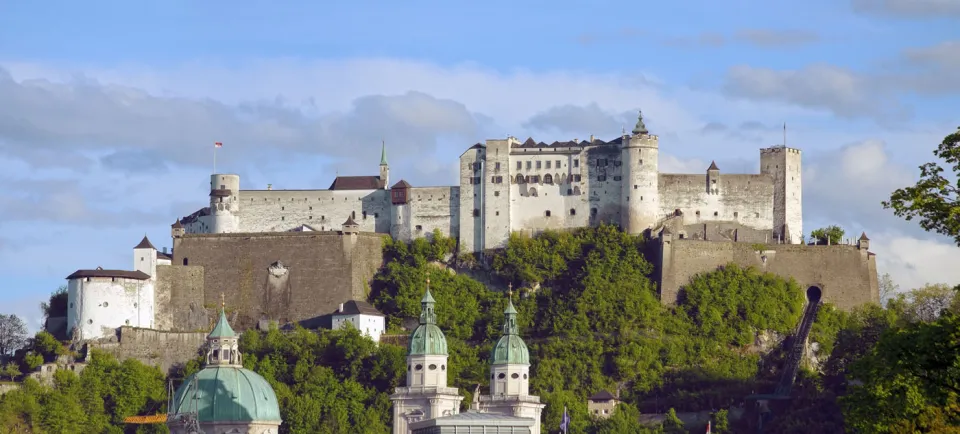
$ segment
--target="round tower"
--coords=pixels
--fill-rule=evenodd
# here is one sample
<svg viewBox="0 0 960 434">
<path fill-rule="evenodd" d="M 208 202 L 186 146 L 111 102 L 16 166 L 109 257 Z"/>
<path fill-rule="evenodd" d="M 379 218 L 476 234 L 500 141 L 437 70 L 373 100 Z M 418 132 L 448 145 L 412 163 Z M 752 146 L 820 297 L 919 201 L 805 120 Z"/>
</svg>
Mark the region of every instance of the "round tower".
<svg viewBox="0 0 960 434">
<path fill-rule="evenodd" d="M 436 324 L 435 301 L 430 292 L 428 278 L 426 291 L 421 301 L 422 310 L 420 317 L 420 324 L 411 335 L 409 342 L 407 362 L 408 362 L 407 387 L 447 387 L 446 365 L 448 356 L 447 345 L 444 334 Z"/>
<path fill-rule="evenodd" d="M 240 182 L 240 175 L 226 174 L 212 174 L 211 178 L 210 197 L 210 217 L 209 224 L 211 233 L 230 233 L 239 231 L 239 214 L 240 202 L 239 198 Z"/>
<path fill-rule="evenodd" d="M 621 153 L 623 172 L 621 199 L 622 204 L 621 225 L 624 231 L 631 234 L 639 234 L 646 230 L 655 226 L 660 216 L 658 153 L 658 136 L 649 134 L 643 119 L 641 111 L 631 136 L 624 135 Z"/>
</svg>

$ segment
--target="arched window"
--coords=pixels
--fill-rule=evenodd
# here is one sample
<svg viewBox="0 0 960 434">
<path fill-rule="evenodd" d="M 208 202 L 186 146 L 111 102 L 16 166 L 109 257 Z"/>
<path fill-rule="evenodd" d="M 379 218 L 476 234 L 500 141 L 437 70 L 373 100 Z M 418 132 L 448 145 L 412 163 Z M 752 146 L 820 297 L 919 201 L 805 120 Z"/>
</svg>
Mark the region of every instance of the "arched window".
<svg viewBox="0 0 960 434">
<path fill-rule="evenodd" d="M 529 195 L 534 197 L 538 196 L 538 193 L 536 188 L 531 187 L 529 191 Z"/>
<path fill-rule="evenodd" d="M 544 177 L 544 183 L 547 184 L 553 184 L 553 176 L 550 174 L 546 174 Z"/>
<path fill-rule="evenodd" d="M 525 179 L 523 175 L 522 174 L 518 174 L 517 176 L 516 174 L 516 183 L 520 184 L 525 183 Z"/>
</svg>

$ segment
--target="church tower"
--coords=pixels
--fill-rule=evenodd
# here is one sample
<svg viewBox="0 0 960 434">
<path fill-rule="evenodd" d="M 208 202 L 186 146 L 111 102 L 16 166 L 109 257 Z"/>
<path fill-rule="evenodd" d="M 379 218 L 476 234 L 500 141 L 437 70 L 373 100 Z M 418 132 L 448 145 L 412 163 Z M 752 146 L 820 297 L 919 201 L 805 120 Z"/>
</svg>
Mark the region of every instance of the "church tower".
<svg viewBox="0 0 960 434">
<path fill-rule="evenodd" d="M 636 125 L 632 131 L 632 135 L 623 137 L 622 142 L 621 157 L 623 168 L 623 178 L 621 186 L 621 225 L 625 232 L 632 234 L 639 234 L 655 225 L 660 217 L 659 184 L 658 153 L 659 154 L 658 136 L 650 134 L 644 122 L 642 112 L 639 112 Z"/>
<path fill-rule="evenodd" d="M 408 367 L 406 387 L 397 387 L 391 398 L 394 406 L 393 413 L 393 434 L 412 434 L 409 425 L 414 422 L 458 414 L 460 403 L 463 399 L 456 388 L 447 387 L 447 362 L 448 356 L 447 345 L 444 334 L 436 324 L 435 301 L 430 291 L 428 278 L 427 288 L 421 302 L 420 324 L 410 336 L 407 359 Z"/>
<path fill-rule="evenodd" d="M 530 358 L 528 349 L 520 335 L 517 320 L 517 312 L 512 302 L 512 287 L 508 294 L 508 303 L 504 313 L 505 317 L 502 329 L 503 334 L 492 350 L 490 361 L 490 395 L 480 397 L 480 409 L 485 412 L 520 417 L 533 418 L 537 423 L 533 426 L 532 434 L 539 434 L 541 415 L 544 406 L 538 396 L 529 395 L 529 380 Z"/>
</svg>

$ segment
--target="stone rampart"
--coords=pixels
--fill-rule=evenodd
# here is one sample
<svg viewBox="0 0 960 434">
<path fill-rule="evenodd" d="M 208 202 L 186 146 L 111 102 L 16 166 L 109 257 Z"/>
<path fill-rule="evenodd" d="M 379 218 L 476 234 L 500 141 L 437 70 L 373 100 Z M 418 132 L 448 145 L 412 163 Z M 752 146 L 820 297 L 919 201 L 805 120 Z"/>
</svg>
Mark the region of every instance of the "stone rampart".
<svg viewBox="0 0 960 434">
<path fill-rule="evenodd" d="M 680 289 L 698 274 L 711 272 L 726 264 L 735 263 L 744 266 L 750 266 L 788 278 L 793 278 L 803 287 L 816 286 L 821 289 L 824 301 L 832 303 L 841 309 L 847 310 L 869 302 L 879 302 L 879 294 L 875 258 L 874 254 L 853 245 L 816 246 L 787 244 L 756 244 L 741 242 L 704 241 L 680 239 L 670 235 L 661 240 L 660 269 L 660 290 L 662 303 L 675 303 Z"/>
<path fill-rule="evenodd" d="M 370 282 L 383 262 L 382 245 L 384 234 L 367 233 L 345 234 L 338 232 L 277 232 L 269 233 L 193 234 L 175 238 L 173 263 L 201 267 L 203 271 L 203 304 L 208 310 L 220 306 L 222 293 L 229 309 L 238 313 L 234 326 L 239 329 L 254 327 L 261 319 L 274 320 L 283 323 L 303 321 L 330 313 L 346 300 L 366 300 Z M 183 311 L 189 306 L 175 301 L 175 297 L 171 297 L 172 318 L 189 317 L 192 313 Z M 193 301 L 190 287 L 181 285 L 181 289 L 171 288 L 172 294 L 183 293 L 183 300 Z"/>
<path fill-rule="evenodd" d="M 199 266 L 182 266 L 162 265 L 157 267 L 157 282 L 155 287 L 156 307 L 156 328 L 160 330 L 185 331 L 194 331 L 203 330 L 209 324 L 209 315 L 204 306 L 204 268 Z"/>
<path fill-rule="evenodd" d="M 163 373 L 168 373 L 171 367 L 188 361 L 198 356 L 203 345 L 205 345 L 208 332 L 174 332 L 128 327 L 124 326 L 119 328 L 115 337 L 87 342 L 87 350 L 98 349 L 113 355 L 119 360 L 134 359 L 148 365 L 158 366 Z"/>
</svg>

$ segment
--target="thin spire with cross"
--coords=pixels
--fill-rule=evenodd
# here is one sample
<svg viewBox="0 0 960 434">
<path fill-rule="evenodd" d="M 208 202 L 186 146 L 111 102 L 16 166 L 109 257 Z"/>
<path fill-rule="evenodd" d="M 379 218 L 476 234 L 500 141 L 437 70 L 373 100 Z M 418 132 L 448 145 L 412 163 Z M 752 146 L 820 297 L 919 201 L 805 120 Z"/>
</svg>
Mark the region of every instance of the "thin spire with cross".
<svg viewBox="0 0 960 434">
<path fill-rule="evenodd" d="M 225 296 L 223 292 L 221 292 L 221 308 L 224 312 L 225 310 Z"/>
<path fill-rule="evenodd" d="M 512 301 L 512 282 L 509 282 L 508 285 L 508 299 L 511 299 Z"/>
</svg>

